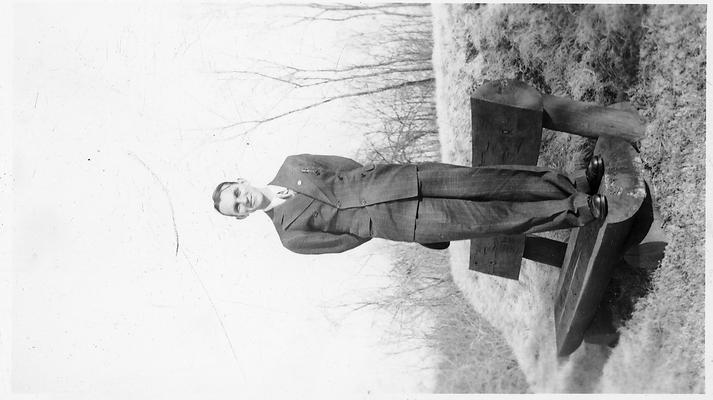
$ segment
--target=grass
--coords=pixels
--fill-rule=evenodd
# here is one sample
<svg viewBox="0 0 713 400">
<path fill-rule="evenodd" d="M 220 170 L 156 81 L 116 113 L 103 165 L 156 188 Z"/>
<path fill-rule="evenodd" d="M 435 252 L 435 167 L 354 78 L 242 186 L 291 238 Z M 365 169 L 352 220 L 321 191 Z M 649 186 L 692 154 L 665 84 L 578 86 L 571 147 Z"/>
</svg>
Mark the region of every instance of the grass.
<svg viewBox="0 0 713 400">
<path fill-rule="evenodd" d="M 434 61 L 439 132 L 444 162 L 470 164 L 470 93 L 486 79 L 513 78 L 528 82 L 542 92 L 608 105 L 627 97 L 649 124 L 641 149 L 641 156 L 670 240 L 664 260 L 651 276 L 642 277 L 637 270 L 615 276 L 627 294 L 636 291 L 624 313 L 625 320 L 618 345 L 612 349 L 584 345 L 565 361 L 554 358 L 552 305 L 558 272 L 546 266 L 525 262 L 519 283 L 467 272 L 467 243 L 453 243 L 450 254 L 453 280 L 471 301 L 472 307 L 502 333 L 514 353 L 532 391 L 597 392 L 666 392 L 701 393 L 704 389 L 704 221 L 705 153 L 705 6 L 677 5 L 506 5 L 434 5 Z M 545 132 L 539 163 L 568 173 L 575 169 L 590 156 L 592 141 L 555 132 Z"/>
<path fill-rule="evenodd" d="M 525 377 L 501 333 L 473 309 L 453 281 L 448 264 L 449 252 L 431 250 L 417 244 L 395 243 L 390 245 L 392 255 L 391 286 L 380 291 L 369 299 L 364 305 L 374 306 L 388 311 L 393 317 L 394 337 L 401 341 L 404 336 L 418 338 L 423 345 L 427 347 L 441 359 L 436 367 L 435 393 L 525 393 L 529 391 Z M 432 322 L 426 331 L 413 330 L 414 322 L 425 316 Z"/>
<path fill-rule="evenodd" d="M 632 319 L 622 332 L 621 345 L 615 349 L 604 370 L 602 391 L 663 391 L 700 393 L 704 391 L 704 302 L 705 258 L 704 254 L 705 170 L 705 6 L 657 6 L 650 8 L 642 23 L 645 27 L 640 56 L 640 74 L 629 92 L 634 103 L 649 122 L 646 139 L 642 142 L 642 158 L 650 169 L 651 180 L 670 241 L 660 268 L 656 270 L 652 280 L 653 290 L 637 304 Z"/>
</svg>

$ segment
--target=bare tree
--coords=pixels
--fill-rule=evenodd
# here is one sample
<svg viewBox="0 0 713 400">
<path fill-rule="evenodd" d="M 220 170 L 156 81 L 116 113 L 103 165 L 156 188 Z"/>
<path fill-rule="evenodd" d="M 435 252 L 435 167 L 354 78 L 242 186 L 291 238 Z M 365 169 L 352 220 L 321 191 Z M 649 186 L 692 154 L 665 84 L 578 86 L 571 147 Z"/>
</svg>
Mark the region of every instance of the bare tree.
<svg viewBox="0 0 713 400">
<path fill-rule="evenodd" d="M 427 3 L 417 3 L 353 4 L 340 3 L 330 4 L 307 3 L 301 4 L 292 4 L 278 3 L 270 6 L 275 7 L 283 7 L 294 8 L 313 11 L 307 15 L 294 16 L 298 23 L 302 22 L 317 21 L 315 20 L 341 22 L 354 19 L 371 17 L 376 18 L 388 16 L 396 17 L 422 19 L 430 21 L 430 14 L 421 11 L 431 6 Z"/>
<path fill-rule="evenodd" d="M 378 21 L 379 30 L 373 31 L 356 31 L 349 39 L 350 46 L 362 55 L 363 62 L 338 67 L 308 68 L 280 63 L 270 60 L 257 60 L 257 65 L 249 69 L 230 69 L 214 71 L 225 79 L 239 79 L 245 76 L 279 82 L 292 91 L 304 91 L 318 89 L 326 95 L 317 100 L 258 118 L 238 121 L 224 125 L 221 129 L 235 131 L 239 135 L 249 132 L 262 125 L 293 114 L 319 107 L 332 102 L 349 100 L 354 111 L 350 117 L 353 126 L 365 136 L 365 145 L 362 152 L 364 158 L 392 162 L 410 162 L 436 158 L 438 154 L 433 96 L 434 80 L 431 61 L 432 41 L 430 5 L 409 3 L 357 5 L 351 4 L 271 4 L 263 7 L 284 7 L 300 11 L 300 15 L 294 16 L 294 23 L 310 23 L 316 21 L 344 22 L 349 20 L 370 18 Z"/>
<path fill-rule="evenodd" d="M 374 162 L 383 162 L 408 163 L 437 160 L 440 156 L 437 127 L 435 119 L 435 105 L 433 101 L 433 85 L 431 84 L 396 91 L 383 96 L 372 96 L 366 100 L 366 108 L 360 111 L 366 115 L 373 115 L 373 117 L 352 124 L 359 127 L 365 136 L 365 142 L 360 151 L 359 158 Z"/>
</svg>

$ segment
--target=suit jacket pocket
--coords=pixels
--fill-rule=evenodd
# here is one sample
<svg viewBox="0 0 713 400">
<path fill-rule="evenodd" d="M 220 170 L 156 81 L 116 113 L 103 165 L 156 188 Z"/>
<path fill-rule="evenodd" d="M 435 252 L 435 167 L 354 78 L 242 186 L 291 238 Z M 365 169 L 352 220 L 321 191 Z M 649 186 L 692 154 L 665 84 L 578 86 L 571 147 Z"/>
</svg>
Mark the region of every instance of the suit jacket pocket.
<svg viewBox="0 0 713 400">
<path fill-rule="evenodd" d="M 344 209 L 338 209 L 330 205 L 318 202 L 314 202 L 305 211 L 302 217 L 297 219 L 296 224 L 304 222 L 304 229 L 314 231 L 319 231 L 337 234 L 349 233 L 360 237 L 367 238 L 372 237 L 370 229 L 371 225 L 371 221 L 368 213 L 364 208 Z M 297 224 L 293 226 L 297 229 Z"/>
</svg>

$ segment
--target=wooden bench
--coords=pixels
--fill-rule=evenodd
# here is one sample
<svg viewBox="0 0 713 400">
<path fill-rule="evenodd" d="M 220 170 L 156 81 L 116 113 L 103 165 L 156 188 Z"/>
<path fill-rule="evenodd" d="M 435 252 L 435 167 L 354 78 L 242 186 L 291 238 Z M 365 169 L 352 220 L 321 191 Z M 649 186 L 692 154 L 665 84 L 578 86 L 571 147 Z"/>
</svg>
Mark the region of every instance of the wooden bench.
<svg viewBox="0 0 713 400">
<path fill-rule="evenodd" d="M 479 88 L 471 99 L 472 121 L 472 166 L 506 165 L 537 165 L 542 132 L 543 105 L 541 95 L 533 88 L 521 82 L 502 80 L 488 83 Z M 526 239 L 524 235 L 503 236 L 471 240 L 470 253 L 470 269 L 511 279 L 518 279 Z"/>
<path fill-rule="evenodd" d="M 470 240 L 470 270 L 512 279 L 518 279 L 523 257 L 538 262 L 562 268 L 558 283 L 558 291 L 555 303 L 555 320 L 558 356 L 566 356 L 575 350 L 585 338 L 593 343 L 610 344 L 618 338 L 605 308 L 599 307 L 613 268 L 625 260 L 625 254 L 648 254 L 640 243 L 652 224 L 649 208 L 641 206 L 651 204 L 641 173 L 641 161 L 631 143 L 643 138 L 645 126 L 634 109 L 626 102 L 607 107 L 541 94 L 523 82 L 508 80 L 490 81 L 480 87 L 471 98 L 472 122 L 472 166 L 481 166 L 502 164 L 537 165 L 543 127 L 554 130 L 585 136 L 598 138 L 594 153 L 604 156 L 606 169 L 599 192 L 605 194 L 609 202 L 609 214 L 605 222 L 596 222 L 572 231 L 568 243 L 536 236 L 514 235 Z"/>
</svg>

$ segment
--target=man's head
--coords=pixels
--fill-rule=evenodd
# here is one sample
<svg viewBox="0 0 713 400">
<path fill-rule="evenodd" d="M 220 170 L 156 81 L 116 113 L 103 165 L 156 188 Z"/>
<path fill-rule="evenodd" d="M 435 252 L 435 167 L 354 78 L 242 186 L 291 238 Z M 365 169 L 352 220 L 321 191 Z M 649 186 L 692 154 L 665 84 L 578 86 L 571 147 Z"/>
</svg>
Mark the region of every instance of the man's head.
<svg viewBox="0 0 713 400">
<path fill-rule="evenodd" d="M 253 186 L 245 179 L 238 178 L 235 182 L 223 182 L 218 185 L 213 193 L 214 208 L 223 215 L 234 217 L 238 219 L 244 219 L 252 212 L 266 208 L 270 201 L 263 191 Z"/>
</svg>

